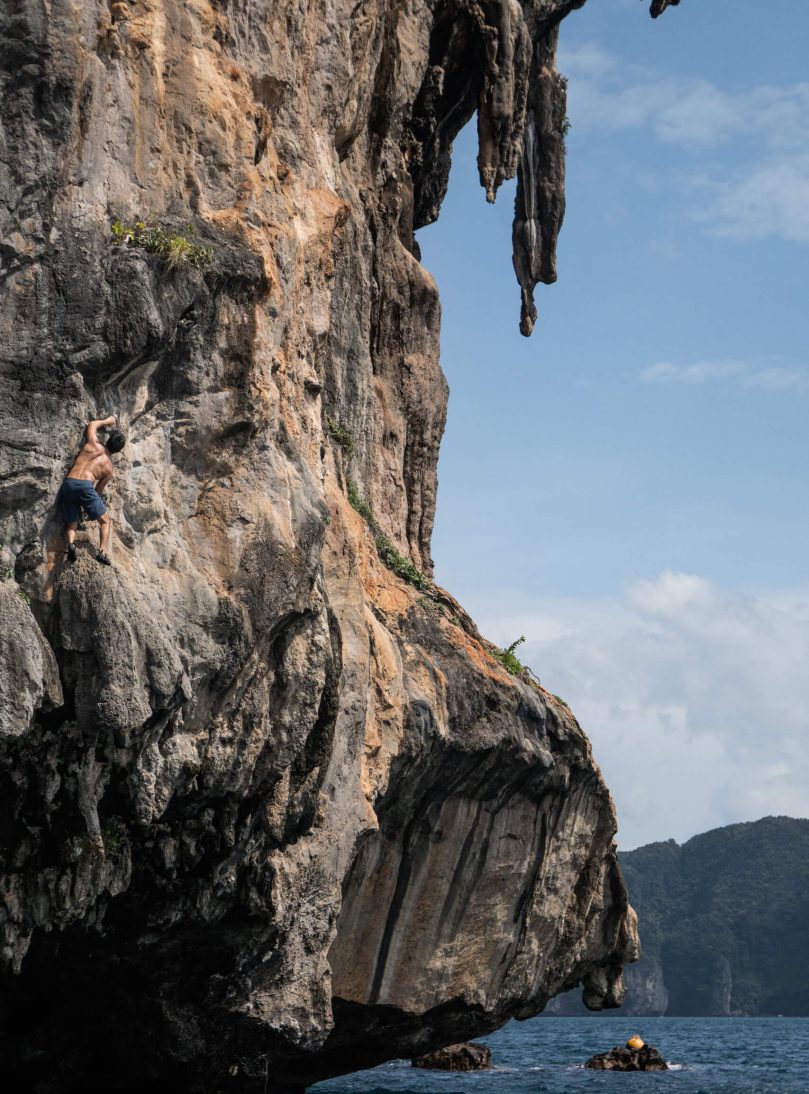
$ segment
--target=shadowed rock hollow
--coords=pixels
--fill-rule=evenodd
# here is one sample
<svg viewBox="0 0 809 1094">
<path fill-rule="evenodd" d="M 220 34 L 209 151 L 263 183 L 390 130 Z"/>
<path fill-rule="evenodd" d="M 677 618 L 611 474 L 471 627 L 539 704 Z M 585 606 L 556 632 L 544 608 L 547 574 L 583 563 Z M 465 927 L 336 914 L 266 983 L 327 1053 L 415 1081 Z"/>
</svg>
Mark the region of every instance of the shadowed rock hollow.
<svg viewBox="0 0 809 1094">
<path fill-rule="evenodd" d="M 434 281 L 420 264 L 413 230 L 435 218 L 446 189 L 452 138 L 477 109 L 481 181 L 492 199 L 504 178 L 519 174 L 513 241 L 525 334 L 534 326 L 533 286 L 554 279 L 554 246 L 563 211 L 565 85 L 553 66 L 559 21 L 583 0 L 328 0 L 306 2 L 138 0 L 70 5 L 0 2 L 0 278 L 0 540 L 0 920 L 3 987 L 0 1020 L 4 1074 L 16 1089 L 43 1092 L 139 1089 L 154 1080 L 193 1092 L 282 1090 L 394 1056 L 413 1056 L 538 1012 L 552 995 L 583 981 L 589 1006 L 615 1006 L 621 999 L 621 964 L 635 953 L 634 921 L 614 854 L 614 809 L 583 734 L 569 711 L 536 685 L 506 673 L 460 607 L 430 581 L 437 459 L 448 393 L 438 362 L 439 305 Z M 94 527 L 80 533 L 78 562 L 64 564 L 54 497 L 88 419 L 114 411 L 128 436 L 112 496 L 114 570 L 93 561 Z M 113 241 L 110 224 L 143 220 L 211 250 L 211 261 L 170 266 L 145 247 Z"/>
</svg>

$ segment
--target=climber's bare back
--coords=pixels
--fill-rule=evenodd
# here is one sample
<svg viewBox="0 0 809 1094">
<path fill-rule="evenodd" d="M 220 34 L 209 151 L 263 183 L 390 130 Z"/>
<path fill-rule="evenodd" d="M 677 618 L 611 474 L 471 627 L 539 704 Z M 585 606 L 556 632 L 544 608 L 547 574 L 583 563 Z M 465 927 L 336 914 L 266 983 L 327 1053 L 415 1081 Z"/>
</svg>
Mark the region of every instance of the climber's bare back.
<svg viewBox="0 0 809 1094">
<path fill-rule="evenodd" d="M 67 475 L 67 479 L 82 480 L 100 484 L 99 492 L 103 491 L 105 485 L 112 477 L 114 468 L 107 447 L 98 439 L 98 428 L 107 428 L 115 424 L 115 416 L 110 416 L 102 420 L 93 420 L 88 424 L 85 443 Z"/>
<path fill-rule="evenodd" d="M 73 479 L 79 479 L 94 482 L 112 477 L 113 471 L 113 465 L 104 445 L 97 441 L 88 440 L 83 447 L 69 471 L 67 477 Z"/>
</svg>

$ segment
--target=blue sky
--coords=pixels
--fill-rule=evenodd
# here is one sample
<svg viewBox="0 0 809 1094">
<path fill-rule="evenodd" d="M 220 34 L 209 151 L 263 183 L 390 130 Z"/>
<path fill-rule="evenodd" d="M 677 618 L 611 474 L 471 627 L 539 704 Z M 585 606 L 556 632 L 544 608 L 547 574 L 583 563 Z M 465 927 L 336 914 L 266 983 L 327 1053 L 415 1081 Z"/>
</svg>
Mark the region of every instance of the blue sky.
<svg viewBox="0 0 809 1094">
<path fill-rule="evenodd" d="M 438 223 L 418 233 L 424 262 L 437 279 L 443 303 L 442 363 L 451 387 L 448 427 L 442 450 L 435 552 L 437 579 L 461 599 L 490 638 L 504 645 L 525 633 L 525 657 L 548 687 L 568 701 L 589 734 L 617 803 L 623 847 L 773 813 L 809 814 L 809 761 L 804 757 L 809 706 L 809 519 L 807 515 L 809 372 L 806 299 L 809 268 L 809 93 L 803 44 L 809 40 L 809 6 L 778 3 L 765 19 L 754 0 L 687 0 L 654 22 L 637 0 L 592 0 L 563 24 L 560 69 L 570 77 L 567 213 L 559 244 L 559 282 L 536 292 L 541 317 L 531 340 L 518 334 L 519 294 L 509 255 L 514 184 L 502 187 L 496 207 L 487 206 L 476 176 L 474 122 L 456 141 L 449 193 Z"/>
</svg>

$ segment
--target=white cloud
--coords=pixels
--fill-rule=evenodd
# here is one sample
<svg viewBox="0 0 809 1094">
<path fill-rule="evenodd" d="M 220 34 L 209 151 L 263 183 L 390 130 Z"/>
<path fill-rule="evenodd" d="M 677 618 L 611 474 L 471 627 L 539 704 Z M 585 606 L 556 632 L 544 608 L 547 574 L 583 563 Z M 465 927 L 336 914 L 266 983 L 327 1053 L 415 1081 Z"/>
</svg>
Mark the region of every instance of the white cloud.
<svg viewBox="0 0 809 1094">
<path fill-rule="evenodd" d="M 809 376 L 804 372 L 798 370 L 779 367 L 772 367 L 751 372 L 744 379 L 744 385 L 748 387 L 757 387 L 775 391 L 784 391 L 807 390 L 809 386 Z"/>
<path fill-rule="evenodd" d="M 573 50 L 561 50 L 560 68 L 570 74 L 569 109 L 574 134 L 610 133 L 646 127 L 662 143 L 677 144 L 704 156 L 706 149 L 722 147 L 733 156 L 732 168 L 712 166 L 707 174 L 703 164 L 688 177 L 673 181 L 689 199 L 690 215 L 714 235 L 750 240 L 776 237 L 799 243 L 809 243 L 809 157 L 805 150 L 809 142 L 809 83 L 803 82 L 778 87 L 764 84 L 733 93 L 700 78 L 661 74 L 636 65 L 621 64 L 594 42 Z"/>
<path fill-rule="evenodd" d="M 640 378 L 647 382 L 665 382 L 672 381 L 691 384 L 699 384 L 714 380 L 737 376 L 748 368 L 743 362 L 728 361 L 700 362 L 688 365 L 679 365 L 668 362 L 660 362 L 652 364 L 642 371 Z"/>
<path fill-rule="evenodd" d="M 561 49 L 560 54 L 562 58 L 561 69 L 565 72 L 569 79 L 592 80 L 602 78 L 617 68 L 617 62 L 615 58 L 596 43 L 590 42 L 572 50 Z"/>
<path fill-rule="evenodd" d="M 702 79 L 690 85 L 678 86 L 674 88 L 671 102 L 658 112 L 653 120 L 657 135 L 663 140 L 679 143 L 711 144 L 725 138 L 740 126 L 741 103 Z"/>
<path fill-rule="evenodd" d="M 684 365 L 667 362 L 656 362 L 640 372 L 640 379 L 647 383 L 677 383 L 693 385 L 725 380 L 730 380 L 745 388 L 769 390 L 775 392 L 789 391 L 794 393 L 809 390 L 809 371 L 779 366 L 761 367 L 751 362 L 731 361 L 700 362 Z"/>
<path fill-rule="evenodd" d="M 653 119 L 656 134 L 663 140 L 677 143 L 714 144 L 726 141 L 736 135 L 743 135 L 747 141 L 752 135 L 767 148 L 802 148 L 809 137 L 809 84 L 801 83 L 779 88 L 761 85 L 746 91 L 730 94 L 702 79 L 678 83 L 671 100 Z"/>
<path fill-rule="evenodd" d="M 649 124 L 660 139 L 668 142 L 699 145 L 718 144 L 740 134 L 748 141 L 754 136 L 766 146 L 790 150 L 802 150 L 809 138 L 809 83 L 803 82 L 784 86 L 760 85 L 737 92 L 728 92 L 702 78 L 663 74 L 635 64 L 623 64 L 596 43 L 589 43 L 575 49 L 561 49 L 559 65 L 569 78 L 570 113 L 577 128 L 615 130 Z"/>
<path fill-rule="evenodd" d="M 706 604 L 710 600 L 712 591 L 709 582 L 697 576 L 665 570 L 654 580 L 640 579 L 627 589 L 627 599 L 630 605 L 641 612 L 651 616 L 669 617 L 678 615 L 690 606 Z"/>
<path fill-rule="evenodd" d="M 627 87 L 605 87 L 601 79 L 583 79 L 577 83 L 572 77 L 569 84 L 569 115 L 576 134 L 593 130 L 610 132 L 641 127 L 648 124 L 669 106 L 678 93 L 678 85 L 674 82 L 659 81 L 654 79 L 639 82 Z"/>
<path fill-rule="evenodd" d="M 620 844 L 626 848 L 657 839 L 683 839 L 712 827 L 773 813 L 809 816 L 809 671 L 809 591 L 787 589 L 774 594 L 746 595 L 729 591 L 697 575 L 665 571 L 655 578 L 634 581 L 620 601 L 556 601 L 539 609 L 482 621 L 493 640 L 504 642 L 523 632 L 530 639 L 521 652 L 547 688 L 566 699 L 590 738 L 618 807 Z"/>
<path fill-rule="evenodd" d="M 699 213 L 699 219 L 709 224 L 714 234 L 745 239 L 760 239 L 779 237 L 792 242 L 809 243 L 809 155 L 795 155 L 755 166 L 730 181 L 695 180 L 696 189 L 704 188 L 708 195 L 707 207 Z"/>
</svg>

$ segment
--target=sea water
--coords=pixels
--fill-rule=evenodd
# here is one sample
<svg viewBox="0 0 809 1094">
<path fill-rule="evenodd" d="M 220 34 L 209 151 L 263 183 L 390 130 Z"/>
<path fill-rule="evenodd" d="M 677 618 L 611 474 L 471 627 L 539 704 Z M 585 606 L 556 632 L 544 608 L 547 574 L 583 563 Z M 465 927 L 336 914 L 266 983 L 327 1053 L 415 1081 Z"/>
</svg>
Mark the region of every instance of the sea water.
<svg viewBox="0 0 809 1094">
<path fill-rule="evenodd" d="M 542 1094 L 642 1094 L 809 1094 L 809 1018 L 628 1018 L 616 1017 L 542 1018 L 510 1023 L 492 1036 L 479 1039 L 492 1048 L 492 1070 L 463 1074 L 416 1070 L 406 1061 L 397 1061 L 310 1087 L 316 1094 Z M 666 1073 L 606 1073 L 583 1069 L 587 1057 L 626 1042 L 635 1032 L 660 1051 L 672 1068 Z"/>
</svg>

